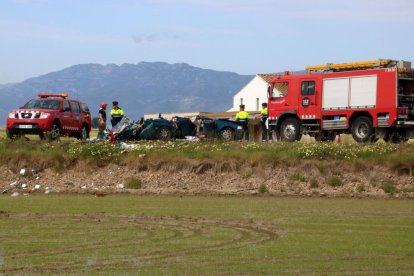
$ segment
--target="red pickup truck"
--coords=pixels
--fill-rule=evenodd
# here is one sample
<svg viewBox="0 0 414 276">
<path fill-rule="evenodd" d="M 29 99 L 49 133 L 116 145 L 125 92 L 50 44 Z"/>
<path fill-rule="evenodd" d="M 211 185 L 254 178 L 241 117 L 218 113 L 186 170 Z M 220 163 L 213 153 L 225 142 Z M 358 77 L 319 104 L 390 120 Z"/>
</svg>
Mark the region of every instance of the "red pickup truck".
<svg viewBox="0 0 414 276">
<path fill-rule="evenodd" d="M 88 106 L 83 102 L 76 100 L 67 99 L 68 94 L 38 94 L 39 98 L 31 100 L 19 109 L 13 110 L 9 113 L 6 123 L 6 132 L 8 137 L 13 139 L 21 135 L 30 134 L 37 134 L 43 139 L 46 133 L 51 139 L 56 139 L 62 135 L 76 137 L 79 139 L 88 139 L 91 128 L 91 116 Z"/>
</svg>

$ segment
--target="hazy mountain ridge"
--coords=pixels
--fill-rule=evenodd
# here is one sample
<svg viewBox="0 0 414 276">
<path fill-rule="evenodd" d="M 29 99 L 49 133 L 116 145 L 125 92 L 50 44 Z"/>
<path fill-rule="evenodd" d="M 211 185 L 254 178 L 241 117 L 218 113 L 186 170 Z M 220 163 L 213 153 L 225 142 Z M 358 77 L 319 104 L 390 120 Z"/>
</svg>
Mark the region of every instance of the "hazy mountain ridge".
<svg viewBox="0 0 414 276">
<path fill-rule="evenodd" d="M 103 101 L 110 103 L 117 99 L 129 118 L 137 119 L 144 114 L 164 112 L 219 111 L 225 111 L 231 107 L 233 95 L 237 92 L 252 79 L 253 75 L 241 75 L 230 72 L 224 72 L 198 68 L 184 63 L 171 64 L 160 62 L 141 62 L 136 64 L 113 65 L 87 64 L 76 65 L 62 70 L 26 80 L 20 83 L 9 85 L 0 85 L 0 125 L 3 125 L 8 111 L 22 105 L 31 98 L 35 98 L 38 92 L 51 93 L 69 93 L 70 98 L 79 98 L 90 106 L 93 116 L 97 116 L 98 104 Z"/>
</svg>

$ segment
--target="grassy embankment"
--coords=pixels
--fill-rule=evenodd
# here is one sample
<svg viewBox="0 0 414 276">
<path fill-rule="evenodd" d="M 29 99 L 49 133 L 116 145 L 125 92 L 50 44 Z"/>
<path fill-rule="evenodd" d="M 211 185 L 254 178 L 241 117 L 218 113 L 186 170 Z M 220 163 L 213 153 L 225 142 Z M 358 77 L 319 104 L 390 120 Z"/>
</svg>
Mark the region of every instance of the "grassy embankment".
<svg viewBox="0 0 414 276">
<path fill-rule="evenodd" d="M 303 160 L 343 160 L 351 163 L 360 162 L 378 163 L 391 166 L 402 165 L 409 167 L 414 166 L 414 144 L 408 143 L 398 145 L 385 143 L 367 144 L 345 143 L 308 143 L 304 142 L 288 143 L 247 143 L 212 141 L 191 142 L 183 141 L 171 141 L 167 142 L 157 141 L 146 141 L 130 142 L 130 148 L 125 148 L 121 145 L 113 145 L 107 142 L 89 143 L 75 140 L 45 141 L 28 141 L 20 139 L 14 141 L 4 138 L 0 138 L 0 164 L 9 161 L 33 161 L 37 159 L 37 163 L 47 162 L 58 163 L 66 163 L 65 165 L 81 160 L 112 162 L 123 164 L 137 160 L 144 156 L 146 160 L 161 159 L 166 161 L 189 160 L 230 160 L 252 162 L 293 162 Z M 53 162 L 55 157 L 57 162 Z"/>
<path fill-rule="evenodd" d="M 414 203 L 407 200 L 385 200 L 247 197 L 180 197 L 148 196 L 142 197 L 118 195 L 99 198 L 88 196 L 58 196 L 2 197 L 0 201 L 0 273 L 11 274 L 52 273 L 153 274 L 330 274 L 373 275 L 384 274 L 413 275 L 414 269 Z"/>
</svg>

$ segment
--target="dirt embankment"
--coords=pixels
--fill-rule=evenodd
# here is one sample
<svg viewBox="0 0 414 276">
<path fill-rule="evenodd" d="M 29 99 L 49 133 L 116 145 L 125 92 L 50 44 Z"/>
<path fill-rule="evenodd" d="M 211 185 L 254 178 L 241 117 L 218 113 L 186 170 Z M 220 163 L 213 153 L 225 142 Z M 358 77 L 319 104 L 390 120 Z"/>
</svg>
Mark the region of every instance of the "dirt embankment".
<svg viewBox="0 0 414 276">
<path fill-rule="evenodd" d="M 185 160 L 174 162 L 144 160 L 133 164 L 116 165 L 112 164 L 102 167 L 84 163 L 78 163 L 69 168 L 64 168 L 58 171 L 44 164 L 39 164 L 32 166 L 25 164 L 0 167 L 0 187 L 3 194 L 16 195 L 35 193 L 87 193 L 99 195 L 124 192 L 140 194 L 174 194 L 197 195 L 253 195 L 262 194 L 296 196 L 324 196 L 333 197 L 337 196 L 354 197 L 385 197 L 414 198 L 414 186 L 413 167 L 400 167 L 390 168 L 385 166 L 335 161 L 302 161 L 298 163 L 288 162 L 261 163 L 237 161 L 221 161 L 217 162 L 206 160 L 201 161 Z"/>
</svg>

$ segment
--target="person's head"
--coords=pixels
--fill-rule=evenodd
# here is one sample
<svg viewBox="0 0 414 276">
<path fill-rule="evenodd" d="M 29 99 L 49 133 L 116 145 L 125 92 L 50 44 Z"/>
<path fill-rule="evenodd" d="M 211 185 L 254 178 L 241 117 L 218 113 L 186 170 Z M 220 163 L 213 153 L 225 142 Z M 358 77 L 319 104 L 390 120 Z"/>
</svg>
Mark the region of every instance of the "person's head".
<svg viewBox="0 0 414 276">
<path fill-rule="evenodd" d="M 100 104 L 100 108 L 105 109 L 106 109 L 107 105 L 107 103 L 105 102 L 101 102 Z"/>
<path fill-rule="evenodd" d="M 117 108 L 118 106 L 118 101 L 113 101 L 112 104 L 114 108 Z"/>
<path fill-rule="evenodd" d="M 262 103 L 262 107 L 265 108 L 267 107 L 267 103 Z"/>
<path fill-rule="evenodd" d="M 244 111 L 245 109 L 245 104 L 244 106 L 243 104 L 239 106 L 241 111 Z"/>
</svg>

